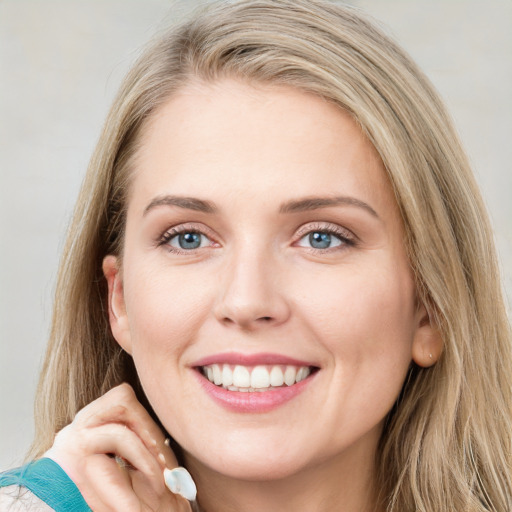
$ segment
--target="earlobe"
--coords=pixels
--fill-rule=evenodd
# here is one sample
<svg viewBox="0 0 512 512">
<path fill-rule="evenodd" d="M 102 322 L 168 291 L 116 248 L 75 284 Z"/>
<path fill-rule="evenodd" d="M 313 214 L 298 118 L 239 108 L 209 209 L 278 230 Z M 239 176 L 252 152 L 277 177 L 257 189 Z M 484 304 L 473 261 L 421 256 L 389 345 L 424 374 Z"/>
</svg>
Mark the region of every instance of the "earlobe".
<svg viewBox="0 0 512 512">
<path fill-rule="evenodd" d="M 432 320 L 423 306 L 420 317 L 413 340 L 412 353 L 413 360 L 418 366 L 426 368 L 433 366 L 439 359 L 441 355 L 443 347 L 443 343 L 441 333 L 436 324 Z"/>
<path fill-rule="evenodd" d="M 108 284 L 108 310 L 110 326 L 114 337 L 121 347 L 127 352 L 131 354 L 131 338 L 125 304 L 122 274 L 118 262 L 118 258 L 112 255 L 107 255 L 103 261 L 103 272 Z"/>
</svg>

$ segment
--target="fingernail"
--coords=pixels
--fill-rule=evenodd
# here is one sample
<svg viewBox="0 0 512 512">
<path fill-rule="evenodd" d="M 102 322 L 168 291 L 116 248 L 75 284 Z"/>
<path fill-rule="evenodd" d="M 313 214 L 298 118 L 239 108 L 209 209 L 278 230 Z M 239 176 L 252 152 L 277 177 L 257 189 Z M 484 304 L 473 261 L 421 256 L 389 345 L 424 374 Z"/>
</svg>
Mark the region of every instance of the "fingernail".
<svg viewBox="0 0 512 512">
<path fill-rule="evenodd" d="M 169 447 L 170 445 L 170 438 L 166 438 L 164 442 L 165 445 Z"/>
<path fill-rule="evenodd" d="M 196 486 L 189 472 L 184 467 L 178 467 L 171 470 L 167 468 L 164 471 L 164 478 L 166 485 L 170 491 L 181 496 L 190 501 L 195 501 L 197 492 Z"/>
</svg>

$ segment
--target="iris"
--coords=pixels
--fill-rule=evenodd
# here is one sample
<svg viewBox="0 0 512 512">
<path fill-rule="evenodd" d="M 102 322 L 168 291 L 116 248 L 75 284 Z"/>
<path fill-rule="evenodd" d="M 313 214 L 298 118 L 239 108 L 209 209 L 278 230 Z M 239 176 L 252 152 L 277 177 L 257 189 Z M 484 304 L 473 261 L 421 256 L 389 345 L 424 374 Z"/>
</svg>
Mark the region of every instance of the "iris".
<svg viewBox="0 0 512 512">
<path fill-rule="evenodd" d="M 183 233 L 178 236 L 178 241 L 180 248 L 185 249 L 195 249 L 200 247 L 201 243 L 201 233 L 188 232 L 187 233 Z"/>
<path fill-rule="evenodd" d="M 325 249 L 331 246 L 331 234 L 324 232 L 313 232 L 309 234 L 309 240 L 311 247 L 319 249 Z"/>
</svg>

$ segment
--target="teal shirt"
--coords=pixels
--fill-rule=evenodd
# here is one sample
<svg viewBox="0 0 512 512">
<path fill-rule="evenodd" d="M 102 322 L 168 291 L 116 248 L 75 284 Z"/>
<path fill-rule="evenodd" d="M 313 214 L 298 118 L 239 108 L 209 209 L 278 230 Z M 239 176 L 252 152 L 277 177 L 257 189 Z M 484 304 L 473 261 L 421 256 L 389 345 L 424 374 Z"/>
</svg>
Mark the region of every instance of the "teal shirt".
<svg viewBox="0 0 512 512">
<path fill-rule="evenodd" d="M 75 484 L 57 463 L 50 459 L 46 458 L 42 458 L 18 468 L 0 473 L 0 487 L 4 487 L 12 485 L 18 485 L 26 488 L 57 512 L 91 512 L 91 510 L 85 501 Z"/>
</svg>

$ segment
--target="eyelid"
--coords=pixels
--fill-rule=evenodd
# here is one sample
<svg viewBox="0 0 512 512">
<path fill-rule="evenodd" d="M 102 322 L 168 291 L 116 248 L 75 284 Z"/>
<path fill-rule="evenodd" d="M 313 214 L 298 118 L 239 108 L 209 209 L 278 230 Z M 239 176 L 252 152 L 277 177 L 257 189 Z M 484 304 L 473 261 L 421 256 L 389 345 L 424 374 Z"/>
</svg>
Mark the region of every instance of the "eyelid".
<svg viewBox="0 0 512 512">
<path fill-rule="evenodd" d="M 169 227 L 160 235 L 156 241 L 156 246 L 162 246 L 166 245 L 169 251 L 180 254 L 190 254 L 211 247 L 219 247 L 221 244 L 217 241 L 218 237 L 210 228 L 201 223 L 188 222 Z M 300 226 L 294 234 L 294 245 L 307 235 L 316 231 L 329 233 L 334 235 L 344 242 L 343 246 L 355 245 L 358 241 L 358 237 L 351 231 L 344 227 L 334 223 L 315 221 Z M 175 236 L 187 232 L 194 232 L 202 235 L 208 238 L 211 243 L 208 247 L 202 247 L 195 249 L 180 249 L 171 246 L 167 243 Z M 329 251 L 329 249 L 322 249 L 310 248 L 314 251 Z"/>
<path fill-rule="evenodd" d="M 351 231 L 344 227 L 337 224 L 332 223 L 328 222 L 320 222 L 316 221 L 314 222 L 308 223 L 301 226 L 297 231 L 295 235 L 299 241 L 301 239 L 306 235 L 312 232 L 317 231 L 322 231 L 331 233 L 338 236 L 343 240 L 351 242 L 355 244 L 358 240 L 357 236 Z"/>
<path fill-rule="evenodd" d="M 181 254 L 188 254 L 206 248 L 204 247 L 185 250 L 170 246 L 168 242 L 177 235 L 189 232 L 201 234 L 207 238 L 211 243 L 210 247 L 220 245 L 215 238 L 217 238 L 211 229 L 207 228 L 204 224 L 198 223 L 183 223 L 168 228 L 160 235 L 156 241 L 156 246 L 163 246 L 167 244 L 167 248 L 169 251 Z"/>
</svg>

